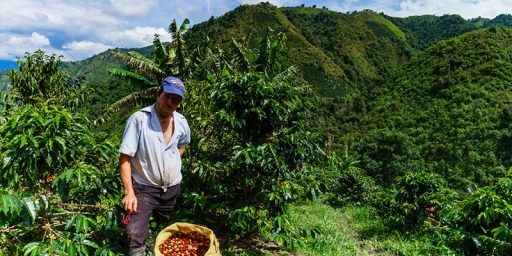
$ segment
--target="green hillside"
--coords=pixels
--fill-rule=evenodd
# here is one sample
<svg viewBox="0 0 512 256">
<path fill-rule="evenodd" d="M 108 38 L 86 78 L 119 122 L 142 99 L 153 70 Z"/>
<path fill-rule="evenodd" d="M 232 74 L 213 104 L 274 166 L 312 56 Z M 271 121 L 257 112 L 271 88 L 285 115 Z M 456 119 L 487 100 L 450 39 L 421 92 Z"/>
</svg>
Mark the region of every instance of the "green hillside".
<svg viewBox="0 0 512 256">
<path fill-rule="evenodd" d="M 403 63 L 409 53 L 408 47 L 404 41 L 405 36 L 397 27 L 382 16 L 371 11 L 357 12 L 345 14 L 322 9 L 306 8 L 284 8 L 283 11 L 291 22 L 297 27 L 308 41 L 323 51 L 338 65 L 345 71 L 347 80 L 353 83 L 365 84 L 375 79 L 380 79 L 385 74 L 393 70 Z M 320 74 L 310 74 L 310 76 L 317 76 Z"/>
<path fill-rule="evenodd" d="M 195 49 L 208 37 L 210 46 L 219 45 L 224 48 L 229 48 L 231 36 L 249 47 L 255 47 L 265 32 L 266 25 L 276 32 L 284 32 L 288 38 L 286 50 L 281 55 L 281 66 L 297 66 L 300 76 L 312 86 L 319 98 L 315 104 L 314 114 L 319 121 L 315 124 L 323 133 L 338 134 L 345 132 L 349 126 L 357 121 L 361 113 L 366 112 L 366 99 L 372 95 L 375 85 L 380 83 L 391 73 L 403 65 L 410 57 L 413 50 L 404 40 L 407 36 L 397 26 L 380 14 L 370 11 L 347 13 L 340 13 L 324 9 L 301 7 L 279 8 L 265 3 L 255 5 L 243 5 L 218 18 L 195 25 L 187 34 L 187 42 L 190 49 Z"/>
<path fill-rule="evenodd" d="M 222 47 L 228 47 L 232 38 L 245 45 L 250 48 L 256 47 L 259 41 L 265 33 L 267 25 L 276 33 L 283 32 L 287 35 L 287 44 L 286 51 L 283 52 L 282 61 L 287 65 L 294 65 L 298 67 L 299 71 L 308 82 L 318 86 L 323 86 L 328 79 L 341 79 L 346 72 L 337 64 L 320 48 L 313 44 L 304 36 L 302 31 L 289 21 L 283 12 L 283 10 L 269 4 L 262 3 L 257 5 L 243 5 L 235 9 L 216 19 L 211 19 L 208 21 L 198 24 L 191 28 L 187 36 L 187 42 L 190 48 L 195 48 L 199 44 L 207 37 L 210 39 L 209 46 L 218 45 Z"/>
<path fill-rule="evenodd" d="M 435 43 L 441 40 L 444 40 L 478 28 L 476 24 L 464 19 L 458 15 L 444 15 L 442 16 L 426 15 L 420 16 L 412 16 L 404 18 L 398 18 L 386 16 L 388 18 L 398 27 L 406 33 L 408 42 L 416 49 L 423 50 Z"/>
<path fill-rule="evenodd" d="M 486 25 L 484 26 L 494 26 L 492 25 L 499 26 L 506 26 L 511 27 L 512 25 L 512 14 L 501 14 L 497 16 L 494 19 L 486 21 L 484 24 Z"/>
<path fill-rule="evenodd" d="M 120 51 L 125 52 L 133 50 L 149 56 L 152 52 L 152 47 L 146 47 L 134 49 L 111 49 L 84 60 L 71 62 L 63 62 L 62 67 L 74 76 L 83 80 L 83 86 L 94 89 L 83 108 L 83 111 L 88 113 L 95 117 L 106 114 L 109 105 L 136 90 L 136 86 L 131 85 L 130 82 L 118 79 L 113 77 L 107 73 L 107 68 L 111 67 L 120 68 L 126 68 L 126 65 L 124 64 L 112 54 L 112 51 Z"/>
<path fill-rule="evenodd" d="M 284 65 L 294 65 L 298 67 L 302 76 L 306 81 L 314 86 L 321 95 L 342 95 L 353 89 L 359 87 L 353 84 L 365 85 L 391 71 L 403 63 L 410 54 L 410 48 L 405 42 L 406 35 L 396 26 L 382 15 L 369 11 L 345 14 L 323 9 L 304 7 L 278 8 L 269 4 L 262 3 L 257 5 L 244 5 L 218 18 L 195 25 L 188 34 L 187 38 L 190 47 L 196 48 L 207 36 L 210 40 L 209 45 L 229 45 L 231 37 L 251 47 L 255 46 L 268 26 L 276 32 L 286 32 L 288 46 L 282 57 Z"/>
<path fill-rule="evenodd" d="M 456 186 L 464 187 L 474 182 L 478 184 L 487 184 L 504 175 L 507 167 L 511 165 L 512 145 L 511 121 L 512 109 L 512 29 L 492 27 L 468 33 L 446 41 L 442 41 L 415 57 L 410 63 L 379 90 L 379 96 L 373 104 L 374 108 L 365 118 L 365 129 L 392 129 L 406 134 L 419 148 L 427 169 L 441 174 L 451 179 Z"/>
</svg>

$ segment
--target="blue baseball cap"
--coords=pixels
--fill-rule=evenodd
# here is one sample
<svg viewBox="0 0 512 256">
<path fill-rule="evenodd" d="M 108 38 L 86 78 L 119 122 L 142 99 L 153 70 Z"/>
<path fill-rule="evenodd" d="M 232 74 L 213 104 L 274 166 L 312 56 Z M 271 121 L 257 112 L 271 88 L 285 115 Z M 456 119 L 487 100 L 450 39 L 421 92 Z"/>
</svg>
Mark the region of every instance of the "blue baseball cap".
<svg viewBox="0 0 512 256">
<path fill-rule="evenodd" d="M 171 76 L 167 76 L 163 81 L 161 87 L 162 91 L 169 94 L 174 94 L 179 95 L 183 100 L 185 97 L 185 91 L 186 93 L 185 87 L 183 83 L 179 78 Z"/>
</svg>

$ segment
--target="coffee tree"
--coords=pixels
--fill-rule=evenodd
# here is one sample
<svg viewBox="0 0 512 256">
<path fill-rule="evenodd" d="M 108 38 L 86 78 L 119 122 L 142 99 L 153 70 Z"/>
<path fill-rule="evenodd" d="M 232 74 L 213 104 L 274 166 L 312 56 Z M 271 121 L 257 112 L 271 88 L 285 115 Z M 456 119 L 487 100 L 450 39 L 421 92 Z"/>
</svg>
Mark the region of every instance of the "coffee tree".
<svg viewBox="0 0 512 256">
<path fill-rule="evenodd" d="M 120 199 L 120 192 L 114 162 L 111 157 L 115 155 L 115 149 L 112 143 L 97 140 L 87 126 L 88 122 L 87 118 L 62 106 L 71 101 L 77 86 L 67 87 L 70 83 L 75 83 L 58 67 L 59 57 L 45 55 L 40 51 L 27 55 L 25 60 L 19 60 L 20 72 L 11 71 L 12 90 L 4 103 L 9 104 L 2 114 L 6 120 L 0 126 L 0 236 L 0 255 L 114 255 L 116 238 L 108 234 L 117 228 L 117 216 L 115 208 Z"/>
<path fill-rule="evenodd" d="M 451 247 L 460 254 L 470 255 L 509 255 L 512 247 L 512 169 L 511 167 L 508 177 L 499 179 L 495 185 L 480 188 L 455 207 L 451 209 L 445 209 L 442 213 L 443 217 L 442 221 L 448 228 L 441 230 L 442 237 L 442 242 Z"/>
<path fill-rule="evenodd" d="M 2 103 L 4 104 L 4 109 L 8 110 L 21 105 L 30 104 L 34 104 L 38 102 L 64 106 L 71 109 L 76 107 L 82 103 L 90 89 L 81 87 L 81 79 L 77 77 L 73 78 L 60 67 L 61 63 L 60 56 L 56 55 L 47 55 L 41 50 L 36 50 L 33 54 L 26 53 L 24 59 L 19 59 L 18 64 L 19 70 L 11 69 L 9 74 L 10 84 L 9 92 Z"/>
<path fill-rule="evenodd" d="M 215 216 L 227 219 L 227 224 L 234 233 L 240 235 L 270 227 L 275 233 L 288 232 L 286 237 L 290 239 L 290 232 L 298 235 L 299 231 L 287 226 L 285 218 L 289 202 L 307 196 L 314 196 L 319 188 L 314 175 L 319 171 L 314 168 L 319 153 L 317 136 L 308 130 L 306 115 L 309 105 L 309 94 L 307 87 L 297 85 L 291 68 L 279 73 L 267 65 L 275 60 L 275 55 L 284 42 L 284 34 L 266 37 L 262 44 L 270 48 L 260 47 L 259 51 L 245 49 L 233 40 L 232 52 L 210 51 L 209 59 L 215 59 L 206 80 L 197 80 L 187 87 L 189 96 L 185 106 L 192 127 L 194 127 L 196 140 L 190 147 L 187 166 L 193 173 L 185 175 L 185 188 L 194 192 L 183 195 L 188 208 L 202 210 L 202 214 Z M 277 235 L 277 240 L 283 243 L 291 242 Z M 239 56 L 238 58 L 230 58 L 231 54 Z M 264 58 L 258 54 L 265 54 Z M 235 59 L 240 61 L 229 61 Z"/>
</svg>

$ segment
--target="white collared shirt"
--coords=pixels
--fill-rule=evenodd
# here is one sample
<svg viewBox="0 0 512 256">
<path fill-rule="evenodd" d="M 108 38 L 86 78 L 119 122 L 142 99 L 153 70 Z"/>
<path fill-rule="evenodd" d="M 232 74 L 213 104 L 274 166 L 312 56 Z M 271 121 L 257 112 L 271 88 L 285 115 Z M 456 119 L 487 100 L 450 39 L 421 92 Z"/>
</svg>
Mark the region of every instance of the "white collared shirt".
<svg viewBox="0 0 512 256">
<path fill-rule="evenodd" d="M 131 156 L 132 177 L 137 184 L 160 187 L 165 191 L 168 187 L 179 184 L 182 180 L 181 167 L 181 159 L 178 148 L 186 147 L 190 141 L 190 129 L 187 121 L 184 116 L 177 112 L 173 112 L 174 128 L 174 132 L 168 144 L 166 144 L 157 114 L 154 105 L 142 109 L 131 115 L 127 122 L 123 135 L 122 143 L 118 152 Z"/>
</svg>

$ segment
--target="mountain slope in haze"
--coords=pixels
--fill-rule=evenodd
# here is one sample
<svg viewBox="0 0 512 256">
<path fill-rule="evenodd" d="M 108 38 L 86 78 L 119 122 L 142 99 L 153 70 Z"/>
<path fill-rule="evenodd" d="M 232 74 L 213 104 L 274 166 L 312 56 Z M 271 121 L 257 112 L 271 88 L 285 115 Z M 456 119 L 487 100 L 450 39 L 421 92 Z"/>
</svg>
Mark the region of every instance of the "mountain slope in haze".
<svg viewBox="0 0 512 256">
<path fill-rule="evenodd" d="M 484 26 L 503 26 L 512 27 L 512 14 L 501 14 L 491 20 L 486 21 L 484 24 Z"/>
<path fill-rule="evenodd" d="M 512 28 L 490 27 L 485 29 L 476 30 L 448 40 L 439 42 L 414 58 L 404 69 L 400 71 L 387 83 L 379 89 L 377 98 L 373 104 L 374 109 L 364 118 L 365 122 L 362 130 L 390 129 L 406 134 L 419 147 L 427 169 L 442 174 L 451 180 L 454 186 L 467 187 L 474 183 L 481 185 L 490 183 L 498 177 L 504 175 L 507 168 L 512 164 Z"/>
</svg>

